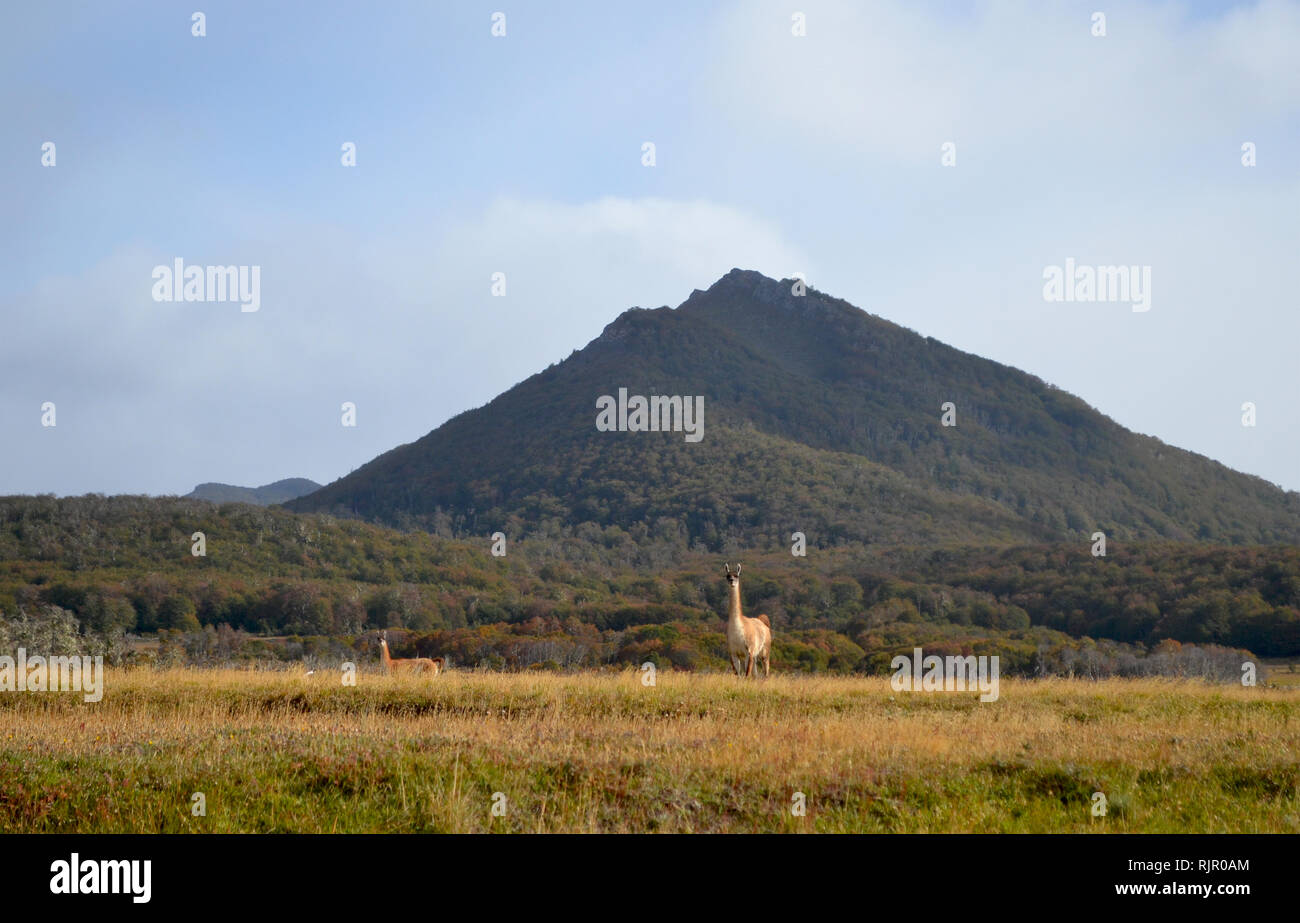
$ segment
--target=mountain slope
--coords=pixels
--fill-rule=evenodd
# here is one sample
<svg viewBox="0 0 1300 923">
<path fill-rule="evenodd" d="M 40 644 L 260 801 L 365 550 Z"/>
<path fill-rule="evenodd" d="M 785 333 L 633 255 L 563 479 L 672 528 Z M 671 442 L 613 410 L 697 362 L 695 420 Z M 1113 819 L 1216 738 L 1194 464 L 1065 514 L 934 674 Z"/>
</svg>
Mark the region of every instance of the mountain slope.
<svg viewBox="0 0 1300 923">
<path fill-rule="evenodd" d="M 1160 537 L 1249 543 L 1300 539 L 1300 496 L 1152 438 L 1133 434 L 1078 399 L 1024 373 L 928 339 L 814 290 L 796 298 L 790 283 L 735 269 L 707 291 L 696 291 L 678 309 L 626 310 L 588 347 L 512 388 L 485 406 L 459 415 L 418 441 L 396 448 L 319 491 L 285 504 L 297 511 L 326 511 L 465 534 L 571 529 L 587 523 L 702 544 L 714 550 L 788 543 L 791 531 L 805 531 L 811 544 L 1071 539 L 1103 530 L 1112 538 Z M 703 441 L 687 442 L 681 433 L 597 431 L 597 398 L 622 388 L 635 395 L 702 395 L 705 408 Z M 949 400 L 956 405 L 957 426 L 942 427 L 940 406 Z"/>
<path fill-rule="evenodd" d="M 237 486 L 214 482 L 200 483 L 190 494 L 185 495 L 185 499 L 201 499 L 219 503 L 239 502 L 265 506 L 277 504 L 296 498 L 320 489 L 321 485 L 309 479 L 301 478 L 289 478 L 255 488 Z"/>
</svg>

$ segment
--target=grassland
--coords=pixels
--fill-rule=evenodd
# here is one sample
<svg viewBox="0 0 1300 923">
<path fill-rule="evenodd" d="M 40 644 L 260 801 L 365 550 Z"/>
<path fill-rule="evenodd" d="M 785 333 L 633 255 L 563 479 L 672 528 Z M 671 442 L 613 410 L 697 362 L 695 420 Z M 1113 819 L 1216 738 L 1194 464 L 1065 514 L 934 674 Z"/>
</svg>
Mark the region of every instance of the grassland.
<svg viewBox="0 0 1300 923">
<path fill-rule="evenodd" d="M 780 676 L 747 685 L 725 675 L 661 673 L 654 687 L 643 686 L 636 673 L 541 674 L 451 673 L 435 680 L 362 674 L 353 688 L 322 674 L 144 669 L 108 672 L 103 701 L 86 705 L 79 694 L 0 694 L 0 832 L 772 831 L 777 832 L 1300 832 L 1300 691 L 1293 688 L 1245 688 L 1176 681 L 1002 681 L 999 701 L 981 704 L 974 693 L 893 693 L 887 679 Z M 1109 800 L 1106 817 L 1091 816 L 1091 797 L 1100 790 Z M 794 792 L 806 795 L 807 816 L 791 814 Z M 204 793 L 206 816 L 191 814 L 194 792 Z M 492 815 L 493 793 L 505 795 L 505 816 Z"/>
</svg>

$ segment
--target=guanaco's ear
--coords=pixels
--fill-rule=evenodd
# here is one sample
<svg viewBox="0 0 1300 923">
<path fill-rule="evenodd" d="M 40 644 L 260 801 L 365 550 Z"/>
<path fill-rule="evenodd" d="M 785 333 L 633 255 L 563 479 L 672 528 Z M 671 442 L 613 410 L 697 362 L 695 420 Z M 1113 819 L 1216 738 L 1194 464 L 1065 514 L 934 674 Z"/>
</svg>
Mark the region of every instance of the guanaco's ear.
<svg viewBox="0 0 1300 923">
<path fill-rule="evenodd" d="M 724 562 L 724 572 L 728 575 L 730 575 L 730 568 L 729 564 Z"/>
<path fill-rule="evenodd" d="M 736 569 L 735 574 L 738 577 L 740 574 L 742 565 L 738 564 Z"/>
</svg>

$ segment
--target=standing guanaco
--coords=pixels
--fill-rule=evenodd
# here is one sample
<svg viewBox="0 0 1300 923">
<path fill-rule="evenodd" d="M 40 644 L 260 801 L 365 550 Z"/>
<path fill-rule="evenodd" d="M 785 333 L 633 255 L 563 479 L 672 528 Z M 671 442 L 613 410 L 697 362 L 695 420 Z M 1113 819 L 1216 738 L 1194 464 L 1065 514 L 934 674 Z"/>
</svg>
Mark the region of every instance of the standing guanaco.
<svg viewBox="0 0 1300 923">
<path fill-rule="evenodd" d="M 744 666 L 743 675 L 747 677 L 754 675 L 757 662 L 761 660 L 765 677 L 769 674 L 772 633 L 769 619 L 764 613 L 755 618 L 745 616 L 742 611 L 739 581 L 741 569 L 739 563 L 733 574 L 728 563 L 724 565 L 730 595 L 727 634 L 728 647 L 732 664 L 738 676 L 742 675 L 742 662 Z"/>
<path fill-rule="evenodd" d="M 380 646 L 381 660 L 386 673 L 428 673 L 435 676 L 442 672 L 445 664 L 445 658 L 391 658 L 385 632 L 381 633 Z"/>
</svg>

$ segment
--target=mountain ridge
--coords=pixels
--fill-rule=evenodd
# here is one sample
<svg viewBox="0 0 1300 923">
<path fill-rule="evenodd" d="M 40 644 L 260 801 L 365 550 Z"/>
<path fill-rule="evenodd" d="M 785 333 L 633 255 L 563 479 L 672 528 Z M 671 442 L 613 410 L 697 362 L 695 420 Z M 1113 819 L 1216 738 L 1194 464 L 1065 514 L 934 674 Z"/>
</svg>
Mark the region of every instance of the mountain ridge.
<svg viewBox="0 0 1300 923">
<path fill-rule="evenodd" d="M 1105 532 L 1111 537 L 1264 542 L 1300 540 L 1300 495 L 1123 427 L 1083 401 L 1023 371 L 953 348 L 811 288 L 795 296 L 792 280 L 779 281 L 736 268 L 677 307 L 626 309 L 580 350 L 409 444 L 397 447 L 316 492 L 285 503 L 297 511 L 325 511 L 461 534 L 577 528 L 585 523 L 627 529 L 639 522 L 712 549 L 769 542 L 777 532 L 806 531 L 811 543 L 930 541 L 938 533 L 963 541 L 1035 541 Z M 595 400 L 621 387 L 633 394 L 705 395 L 705 438 L 692 456 L 662 433 L 597 433 Z M 973 499 L 1001 511 L 982 525 L 962 521 Z M 890 518 L 879 511 L 888 493 L 906 493 L 912 506 Z M 941 425 L 941 407 L 950 400 L 956 407 L 956 426 Z M 856 456 L 859 479 L 875 487 L 853 491 L 852 460 Z M 890 480 L 879 467 L 904 477 L 908 486 Z M 750 429 L 766 439 L 742 438 Z"/>
<path fill-rule="evenodd" d="M 265 506 L 278 504 L 320 489 L 323 486 L 307 478 L 288 478 L 254 488 L 245 487 L 217 482 L 206 482 L 198 484 L 190 493 L 184 496 L 185 499 L 200 499 L 218 503 L 235 502 L 242 502 Z"/>
</svg>

